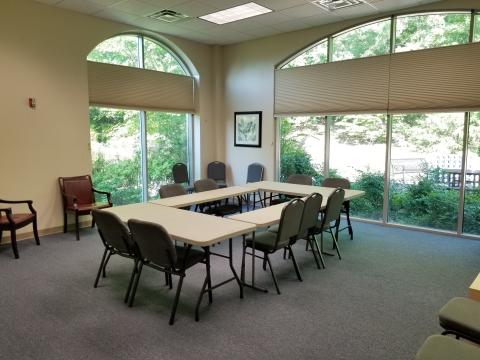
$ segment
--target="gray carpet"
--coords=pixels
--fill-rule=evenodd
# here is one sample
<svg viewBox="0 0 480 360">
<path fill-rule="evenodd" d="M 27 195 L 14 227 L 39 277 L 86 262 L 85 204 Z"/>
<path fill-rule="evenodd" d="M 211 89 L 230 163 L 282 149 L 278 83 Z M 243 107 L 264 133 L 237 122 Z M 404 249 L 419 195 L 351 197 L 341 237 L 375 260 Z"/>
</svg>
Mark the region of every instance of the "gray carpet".
<svg viewBox="0 0 480 360">
<path fill-rule="evenodd" d="M 202 303 L 200 323 L 195 322 L 193 316 L 195 301 L 204 277 L 204 265 L 197 265 L 187 274 L 175 325 L 167 325 L 174 292 L 164 287 L 164 275 L 147 267 L 143 273 L 134 308 L 127 308 L 122 300 L 132 265 L 126 258 L 112 258 L 107 278 L 102 279 L 97 290 L 92 286 L 103 249 L 95 229 L 82 230 L 80 242 L 76 241 L 73 233 L 42 237 L 42 246 L 35 246 L 33 240 L 19 242 L 20 260 L 14 260 L 9 246 L 0 246 L 0 359 L 290 359 L 411 359 L 427 336 L 440 331 L 436 318 L 438 309 L 452 297 L 466 295 L 468 286 L 479 271 L 480 242 L 360 223 L 354 223 L 355 241 L 348 240 L 346 232 L 342 233 L 340 242 L 343 259 L 326 258 L 327 270 L 316 270 L 311 253 L 304 252 L 304 242 L 294 247 L 305 280 L 301 283 L 296 279 L 291 262 L 283 260 L 280 253 L 273 258 L 283 295 L 276 294 L 269 274 L 262 271 L 259 261 L 257 282 L 271 289 L 267 295 L 246 288 L 244 300 L 239 299 L 238 288 L 234 282 L 215 291 L 213 304 Z M 224 260 L 213 258 L 213 280 L 218 281 L 229 275 Z M 214 251 L 226 251 L 226 244 L 214 247 Z M 237 240 L 235 249 L 238 256 L 240 248 Z"/>
</svg>

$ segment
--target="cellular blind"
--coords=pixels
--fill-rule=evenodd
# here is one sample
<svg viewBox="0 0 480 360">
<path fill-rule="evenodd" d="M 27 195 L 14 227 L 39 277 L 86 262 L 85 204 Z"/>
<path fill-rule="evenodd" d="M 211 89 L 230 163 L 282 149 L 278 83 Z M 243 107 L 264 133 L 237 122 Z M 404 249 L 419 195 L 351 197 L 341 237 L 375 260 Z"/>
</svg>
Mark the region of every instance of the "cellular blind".
<svg viewBox="0 0 480 360">
<path fill-rule="evenodd" d="M 425 112 L 478 110 L 480 106 L 480 82 L 476 74 L 480 68 L 480 43 L 474 43 L 447 47 L 421 50 L 375 57 L 343 61 L 289 69 L 275 70 L 275 115 L 329 114 L 384 113 Z"/>
<path fill-rule="evenodd" d="M 275 71 L 275 115 L 284 115 L 317 114 L 322 115 L 348 113 L 370 113 L 385 112 L 388 104 L 389 62 L 389 55 L 376 57 L 357 59 L 286 69 L 280 69 Z"/>
<path fill-rule="evenodd" d="M 470 44 L 393 54 L 390 68 L 389 111 L 393 113 L 404 112 L 419 112 L 467 110 L 480 108 L 480 82 L 477 75 L 480 68 L 480 43 Z"/>
<path fill-rule="evenodd" d="M 88 76 L 89 98 L 90 104 L 95 105 L 173 112 L 184 112 L 195 113 L 194 87 L 195 85 L 193 77 L 162 72 L 88 61 Z"/>
</svg>

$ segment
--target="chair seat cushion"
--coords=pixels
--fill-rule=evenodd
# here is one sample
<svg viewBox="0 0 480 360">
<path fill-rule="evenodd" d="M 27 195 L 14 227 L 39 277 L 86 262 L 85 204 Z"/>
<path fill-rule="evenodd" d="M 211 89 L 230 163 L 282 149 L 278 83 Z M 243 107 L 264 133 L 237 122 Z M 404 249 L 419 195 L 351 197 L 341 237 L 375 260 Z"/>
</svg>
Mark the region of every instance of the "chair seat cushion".
<svg viewBox="0 0 480 360">
<path fill-rule="evenodd" d="M 18 226 L 32 222 L 35 215 L 30 213 L 21 213 L 17 214 L 12 215 L 15 226 Z M 10 224 L 8 219 L 7 216 L 1 215 L 0 216 L 0 225 L 7 226 Z"/>
<path fill-rule="evenodd" d="M 480 342 L 480 302 L 466 298 L 457 297 L 452 299 L 442 307 L 439 313 L 439 322 L 442 327 L 447 330 L 452 330 L 468 336 Z"/>
<path fill-rule="evenodd" d="M 88 212 L 94 209 L 99 209 L 108 208 L 112 206 L 108 203 L 91 203 L 89 204 L 78 204 L 78 205 L 76 209 L 80 212 Z M 73 205 L 69 206 L 66 209 L 74 211 L 75 209 L 73 206 Z"/>
<path fill-rule="evenodd" d="M 465 341 L 457 340 L 452 337 L 438 335 L 434 335 L 427 338 L 427 339 L 417 353 L 415 359 L 418 360 L 452 360 L 456 359 L 467 360 L 476 360 L 480 359 L 480 348 Z"/>
<path fill-rule="evenodd" d="M 279 225 L 272 225 L 274 226 L 270 226 L 268 229 L 268 231 L 274 233 L 278 233 Z"/>
<path fill-rule="evenodd" d="M 217 215 L 224 216 L 234 214 L 240 212 L 241 209 L 239 205 L 235 204 L 225 204 L 217 207 L 216 211 L 215 211 Z"/>
<path fill-rule="evenodd" d="M 265 232 L 255 233 L 255 249 L 259 249 L 257 250 L 265 252 L 270 252 L 274 250 L 277 236 L 277 234 L 272 232 L 266 231 Z M 252 247 L 253 243 L 252 239 L 250 236 L 246 241 L 246 246 L 248 247 Z"/>
<path fill-rule="evenodd" d="M 185 262 L 185 269 L 190 267 L 202 261 L 205 257 L 205 251 L 201 250 L 190 248 L 188 252 L 187 251 L 188 248 L 183 246 L 176 246 L 177 258 L 177 262 L 175 265 L 176 268 L 183 268 Z"/>
</svg>

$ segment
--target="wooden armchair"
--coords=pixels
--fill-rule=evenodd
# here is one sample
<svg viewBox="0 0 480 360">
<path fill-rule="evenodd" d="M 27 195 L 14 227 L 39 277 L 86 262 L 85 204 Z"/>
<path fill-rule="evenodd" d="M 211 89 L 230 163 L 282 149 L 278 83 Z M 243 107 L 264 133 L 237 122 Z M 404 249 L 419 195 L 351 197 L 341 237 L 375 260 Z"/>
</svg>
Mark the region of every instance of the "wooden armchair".
<svg viewBox="0 0 480 360">
<path fill-rule="evenodd" d="M 64 233 L 67 233 L 67 213 L 71 212 L 75 214 L 76 239 L 79 240 L 79 216 L 84 215 L 89 215 L 93 209 L 99 209 L 112 207 L 111 193 L 94 189 L 90 175 L 82 175 L 84 176 L 64 177 L 59 177 L 59 184 L 62 196 L 64 216 Z M 97 203 L 95 197 L 95 193 L 99 194 L 106 195 L 107 199 L 107 203 Z M 95 222 L 92 218 L 92 227 L 95 227 Z"/>
<path fill-rule="evenodd" d="M 16 239 L 16 230 L 25 226 L 31 223 L 33 224 L 33 230 L 36 243 L 38 246 L 40 243 L 37 228 L 37 221 L 36 210 L 32 207 L 33 201 L 31 200 L 13 201 L 0 199 L 0 204 L 27 204 L 31 213 L 13 213 L 11 207 L 0 208 L 0 240 L 1 242 L 3 230 L 10 231 L 11 239 L 11 243 L 15 258 L 18 259 L 19 257 Z"/>
</svg>

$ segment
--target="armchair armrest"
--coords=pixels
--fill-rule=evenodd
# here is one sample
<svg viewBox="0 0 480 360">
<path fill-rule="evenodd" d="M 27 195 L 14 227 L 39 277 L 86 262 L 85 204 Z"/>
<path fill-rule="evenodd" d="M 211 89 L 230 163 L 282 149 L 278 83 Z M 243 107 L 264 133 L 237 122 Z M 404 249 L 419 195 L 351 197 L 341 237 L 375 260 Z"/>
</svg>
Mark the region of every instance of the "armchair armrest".
<svg viewBox="0 0 480 360">
<path fill-rule="evenodd" d="M 11 225 L 13 224 L 12 211 L 12 209 L 10 208 L 0 208 L 0 216 L 2 212 L 5 212 L 6 218 L 7 216 L 8 221 L 10 224 Z"/>
<path fill-rule="evenodd" d="M 33 201 L 31 200 L 8 200 L 0 199 L 0 203 L 11 204 L 27 204 L 32 214 L 36 214 L 36 211 L 33 207 Z M 11 208 L 6 208 L 9 209 L 10 209 L 10 215 L 11 213 Z M 3 210 L 7 210 L 5 209 L 0 209 Z"/>
<path fill-rule="evenodd" d="M 92 188 L 93 192 L 105 195 L 107 196 L 108 203 L 113 206 L 111 198 L 111 194 L 110 192 L 102 191 L 98 190 L 94 188 Z"/>
<path fill-rule="evenodd" d="M 67 206 L 67 199 L 71 199 L 74 207 L 75 209 L 77 206 L 77 197 L 74 195 L 69 194 L 62 192 L 62 195 L 64 206 L 65 209 Z"/>
</svg>

